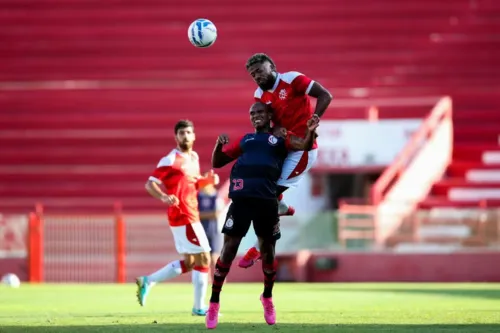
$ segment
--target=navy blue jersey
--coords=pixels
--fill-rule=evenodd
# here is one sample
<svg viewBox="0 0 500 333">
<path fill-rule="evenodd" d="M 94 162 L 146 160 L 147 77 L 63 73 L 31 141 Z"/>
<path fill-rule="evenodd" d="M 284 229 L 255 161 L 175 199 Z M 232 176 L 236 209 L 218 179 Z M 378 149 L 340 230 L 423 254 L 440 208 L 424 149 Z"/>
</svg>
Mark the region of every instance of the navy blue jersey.
<svg viewBox="0 0 500 333">
<path fill-rule="evenodd" d="M 217 210 L 217 192 L 209 193 L 204 192 L 200 191 L 198 194 L 198 205 L 200 213 L 215 213 Z"/>
<path fill-rule="evenodd" d="M 244 136 L 238 141 L 232 143 L 224 148 L 224 152 L 229 156 L 237 159 L 231 170 L 229 194 L 229 198 L 244 197 L 251 197 L 267 199 L 275 199 L 277 196 L 277 182 L 280 176 L 284 161 L 288 154 L 289 140 L 276 137 L 269 133 L 252 133 Z"/>
</svg>

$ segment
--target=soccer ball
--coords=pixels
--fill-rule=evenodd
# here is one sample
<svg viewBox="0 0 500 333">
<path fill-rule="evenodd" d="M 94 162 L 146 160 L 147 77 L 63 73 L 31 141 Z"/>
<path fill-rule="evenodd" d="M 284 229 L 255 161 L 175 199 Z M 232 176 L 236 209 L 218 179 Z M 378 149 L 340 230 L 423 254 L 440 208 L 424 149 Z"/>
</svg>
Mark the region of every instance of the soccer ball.
<svg viewBox="0 0 500 333">
<path fill-rule="evenodd" d="M 202 48 L 211 47 L 209 46 L 213 45 L 217 37 L 217 30 L 214 24 L 210 21 L 206 19 L 197 19 L 189 26 L 188 31 L 188 37 L 190 41 L 195 47 Z"/>
<path fill-rule="evenodd" d="M 17 288 L 20 287 L 21 283 L 20 279 L 17 276 L 17 275 L 10 273 L 8 273 L 3 276 L 1 280 L 3 284 L 13 288 Z"/>
</svg>

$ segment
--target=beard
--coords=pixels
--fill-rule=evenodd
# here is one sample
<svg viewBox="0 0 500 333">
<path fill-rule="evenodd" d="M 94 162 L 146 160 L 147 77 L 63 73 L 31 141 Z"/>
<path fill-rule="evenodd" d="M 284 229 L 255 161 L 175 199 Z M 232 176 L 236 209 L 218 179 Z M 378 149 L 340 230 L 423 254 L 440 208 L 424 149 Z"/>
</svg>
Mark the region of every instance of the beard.
<svg viewBox="0 0 500 333">
<path fill-rule="evenodd" d="M 186 151 L 191 149 L 193 145 L 193 143 L 191 142 L 179 142 L 178 145 L 181 150 Z"/>
<path fill-rule="evenodd" d="M 258 84 L 258 85 L 262 90 L 266 91 L 272 89 L 275 83 L 277 78 L 277 74 L 274 72 L 272 72 L 266 79 L 266 81 L 262 83 Z"/>
<path fill-rule="evenodd" d="M 257 85 L 264 91 L 265 91 L 269 90 L 273 88 L 275 82 L 275 78 L 273 77 L 271 77 L 265 82 Z"/>
</svg>

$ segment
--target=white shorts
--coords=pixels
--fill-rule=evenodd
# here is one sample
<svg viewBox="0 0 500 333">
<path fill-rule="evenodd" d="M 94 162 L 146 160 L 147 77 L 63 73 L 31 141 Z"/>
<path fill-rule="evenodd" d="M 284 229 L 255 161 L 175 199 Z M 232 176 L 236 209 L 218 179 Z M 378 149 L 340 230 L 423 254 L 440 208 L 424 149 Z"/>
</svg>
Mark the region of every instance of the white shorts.
<svg viewBox="0 0 500 333">
<path fill-rule="evenodd" d="M 280 178 L 278 181 L 278 185 L 290 188 L 297 187 L 298 183 L 307 172 L 314 164 L 317 158 L 318 153 L 318 149 L 314 149 L 310 151 L 298 151 L 289 153 L 286 159 L 285 159 Z"/>
<path fill-rule="evenodd" d="M 171 226 L 177 252 L 180 254 L 197 254 L 201 253 L 210 252 L 211 249 L 205 232 L 201 222 L 197 222 L 183 226 Z"/>
</svg>

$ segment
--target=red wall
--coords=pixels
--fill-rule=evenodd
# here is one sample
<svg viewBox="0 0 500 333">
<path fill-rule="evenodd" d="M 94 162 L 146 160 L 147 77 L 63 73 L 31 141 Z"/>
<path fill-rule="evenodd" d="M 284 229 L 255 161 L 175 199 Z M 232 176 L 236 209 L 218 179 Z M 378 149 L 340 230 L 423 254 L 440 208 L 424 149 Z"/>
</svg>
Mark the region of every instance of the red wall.
<svg viewBox="0 0 500 333">
<path fill-rule="evenodd" d="M 500 282 L 500 252 L 487 252 L 436 254 L 346 253 L 309 253 L 305 251 L 297 255 L 281 256 L 279 260 L 280 274 L 284 275 L 284 268 L 291 273 L 294 281 L 313 282 Z M 233 282 L 257 282 L 262 280 L 260 264 L 253 268 L 245 270 L 233 267 L 228 278 Z M 338 267 L 328 270 L 322 270 L 315 267 L 316 259 L 335 259 Z"/>
<path fill-rule="evenodd" d="M 370 281 L 379 282 L 385 281 L 432 282 L 500 282 L 500 253 L 490 252 L 474 253 L 432 254 L 361 254 L 357 253 L 347 254 L 317 254 L 313 255 L 307 265 L 310 281 L 317 282 L 327 282 L 331 281 L 342 282 L 366 282 Z M 314 260 L 321 257 L 338 258 L 338 269 L 331 271 L 320 271 L 314 268 Z"/>
<path fill-rule="evenodd" d="M 0 260 L 0 277 L 8 273 L 13 273 L 17 275 L 22 281 L 27 281 L 28 277 L 28 271 L 27 260 L 24 258 L 4 258 Z"/>
<path fill-rule="evenodd" d="M 500 252 L 485 252 L 438 254 L 344 253 L 310 253 L 306 250 L 299 253 L 279 257 L 278 281 L 288 280 L 303 282 L 500 282 Z M 228 277 L 228 282 L 262 282 L 261 262 L 249 269 L 242 269 L 236 266 L 238 258 L 234 262 Z M 0 275 L 7 273 L 15 273 L 24 281 L 26 281 L 28 271 L 25 259 L 0 259 Z M 316 259 L 335 260 L 337 264 L 335 269 L 323 270 L 316 268 Z M 175 279 L 175 282 L 191 282 L 190 274 Z"/>
</svg>

